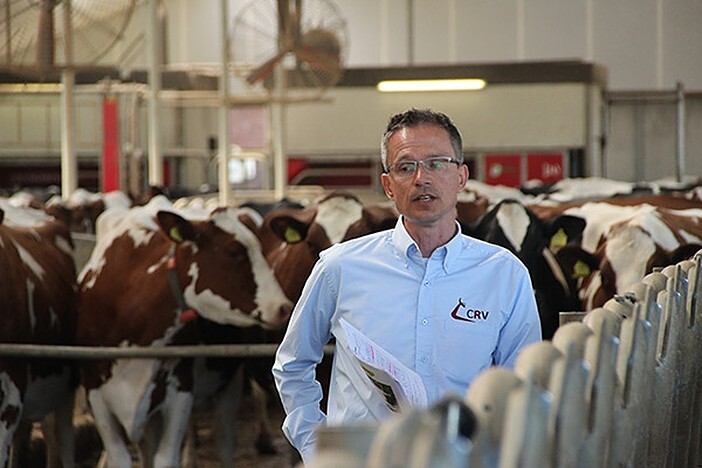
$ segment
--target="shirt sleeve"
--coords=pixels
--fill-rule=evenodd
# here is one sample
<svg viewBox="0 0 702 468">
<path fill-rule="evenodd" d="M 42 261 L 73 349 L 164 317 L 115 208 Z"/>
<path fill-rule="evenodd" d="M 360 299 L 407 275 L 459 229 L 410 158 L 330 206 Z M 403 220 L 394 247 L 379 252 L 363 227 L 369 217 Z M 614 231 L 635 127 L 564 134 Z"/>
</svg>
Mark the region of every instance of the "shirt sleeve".
<svg viewBox="0 0 702 468">
<path fill-rule="evenodd" d="M 313 455 L 316 439 L 315 428 L 326 421 L 326 415 L 321 411 L 322 387 L 316 379 L 315 369 L 323 357 L 324 347 L 330 339 L 330 318 L 333 312 L 335 300 L 323 267 L 323 263 L 320 259 L 312 270 L 294 310 L 285 335 L 278 349 L 272 371 L 286 416 L 282 429 L 289 441 L 301 454 L 304 462 L 309 462 Z"/>
<path fill-rule="evenodd" d="M 515 272 L 515 287 L 509 315 L 500 332 L 500 336 L 494 359 L 496 365 L 512 368 L 516 361 L 517 357 L 523 348 L 532 343 L 541 341 L 542 337 L 539 315 L 531 281 L 528 273 L 525 268 L 517 268 Z"/>
</svg>

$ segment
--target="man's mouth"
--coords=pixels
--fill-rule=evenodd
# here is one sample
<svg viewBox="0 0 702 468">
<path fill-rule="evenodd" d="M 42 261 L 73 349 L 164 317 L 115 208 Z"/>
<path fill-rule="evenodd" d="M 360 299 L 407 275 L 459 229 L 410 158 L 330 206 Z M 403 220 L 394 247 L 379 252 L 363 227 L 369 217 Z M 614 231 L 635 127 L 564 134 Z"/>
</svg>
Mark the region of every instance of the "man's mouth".
<svg viewBox="0 0 702 468">
<path fill-rule="evenodd" d="M 426 202 L 431 201 L 434 197 L 434 196 L 424 193 L 426 194 L 421 194 L 414 199 L 415 201 Z"/>
</svg>

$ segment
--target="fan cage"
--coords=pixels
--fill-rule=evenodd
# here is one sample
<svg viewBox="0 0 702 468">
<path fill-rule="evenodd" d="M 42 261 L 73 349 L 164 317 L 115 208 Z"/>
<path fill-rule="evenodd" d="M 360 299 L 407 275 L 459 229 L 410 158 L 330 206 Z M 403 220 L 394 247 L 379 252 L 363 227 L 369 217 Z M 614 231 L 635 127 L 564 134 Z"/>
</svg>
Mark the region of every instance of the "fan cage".
<svg viewBox="0 0 702 468">
<path fill-rule="evenodd" d="M 38 58 L 41 47 L 48 47 L 43 41 L 50 41 L 51 31 L 42 20 L 42 8 L 51 10 L 53 19 L 53 39 L 50 43 L 53 50 L 53 66 L 60 66 L 66 62 L 66 55 L 64 45 L 64 2 L 57 0 L 6 0 L 0 7 L 0 64 L 7 68 L 20 67 L 34 67 L 42 65 Z M 115 45 L 122 38 L 136 7 L 137 0 L 71 0 L 71 16 L 73 48 L 73 66 L 93 65 L 99 62 Z"/>
<path fill-rule="evenodd" d="M 342 76 L 348 47 L 348 30 L 346 21 L 338 7 L 329 0 L 308 0 L 300 2 L 300 34 L 302 43 L 328 52 L 339 66 L 331 70 L 297 58 L 293 53 L 289 53 L 282 59 L 282 65 L 286 72 L 286 83 L 289 88 L 327 88 L 337 83 Z M 230 61 L 242 76 L 278 54 L 281 46 L 278 35 L 278 16 L 276 0 L 252 0 L 237 13 L 230 31 Z M 271 89 L 273 86 L 271 76 L 261 82 L 263 88 Z"/>
</svg>

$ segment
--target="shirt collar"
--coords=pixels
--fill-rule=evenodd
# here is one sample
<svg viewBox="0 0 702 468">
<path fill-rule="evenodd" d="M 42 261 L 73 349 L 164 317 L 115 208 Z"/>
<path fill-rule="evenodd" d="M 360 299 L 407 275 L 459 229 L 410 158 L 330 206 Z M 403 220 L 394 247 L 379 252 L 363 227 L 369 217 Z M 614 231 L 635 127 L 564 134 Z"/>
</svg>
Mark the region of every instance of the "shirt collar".
<svg viewBox="0 0 702 468">
<path fill-rule="evenodd" d="M 410 260 L 409 255 L 409 249 L 411 248 L 418 252 L 419 249 L 415 241 L 411 238 L 404 225 L 404 215 L 399 215 L 395 228 L 393 232 L 392 241 L 398 253 L 407 266 Z M 459 254 L 463 245 L 463 239 L 460 233 L 460 225 L 456 220 L 457 233 L 445 244 L 437 249 L 431 256 L 441 255 L 443 269 L 447 274 L 454 260 Z"/>
</svg>

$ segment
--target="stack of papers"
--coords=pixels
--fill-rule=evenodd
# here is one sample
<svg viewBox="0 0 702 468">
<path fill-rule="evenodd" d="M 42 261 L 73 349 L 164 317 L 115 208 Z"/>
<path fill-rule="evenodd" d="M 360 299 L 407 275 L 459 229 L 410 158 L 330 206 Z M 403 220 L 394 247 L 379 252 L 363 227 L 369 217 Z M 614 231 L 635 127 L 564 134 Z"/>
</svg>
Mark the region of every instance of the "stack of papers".
<svg viewBox="0 0 702 468">
<path fill-rule="evenodd" d="M 426 390 L 420 376 L 414 371 L 402 363 L 396 358 L 370 339 L 342 317 L 340 323 L 346 335 L 349 348 L 370 380 L 383 398 L 389 409 L 395 412 L 405 412 L 414 407 L 422 409 L 428 406 Z"/>
</svg>

